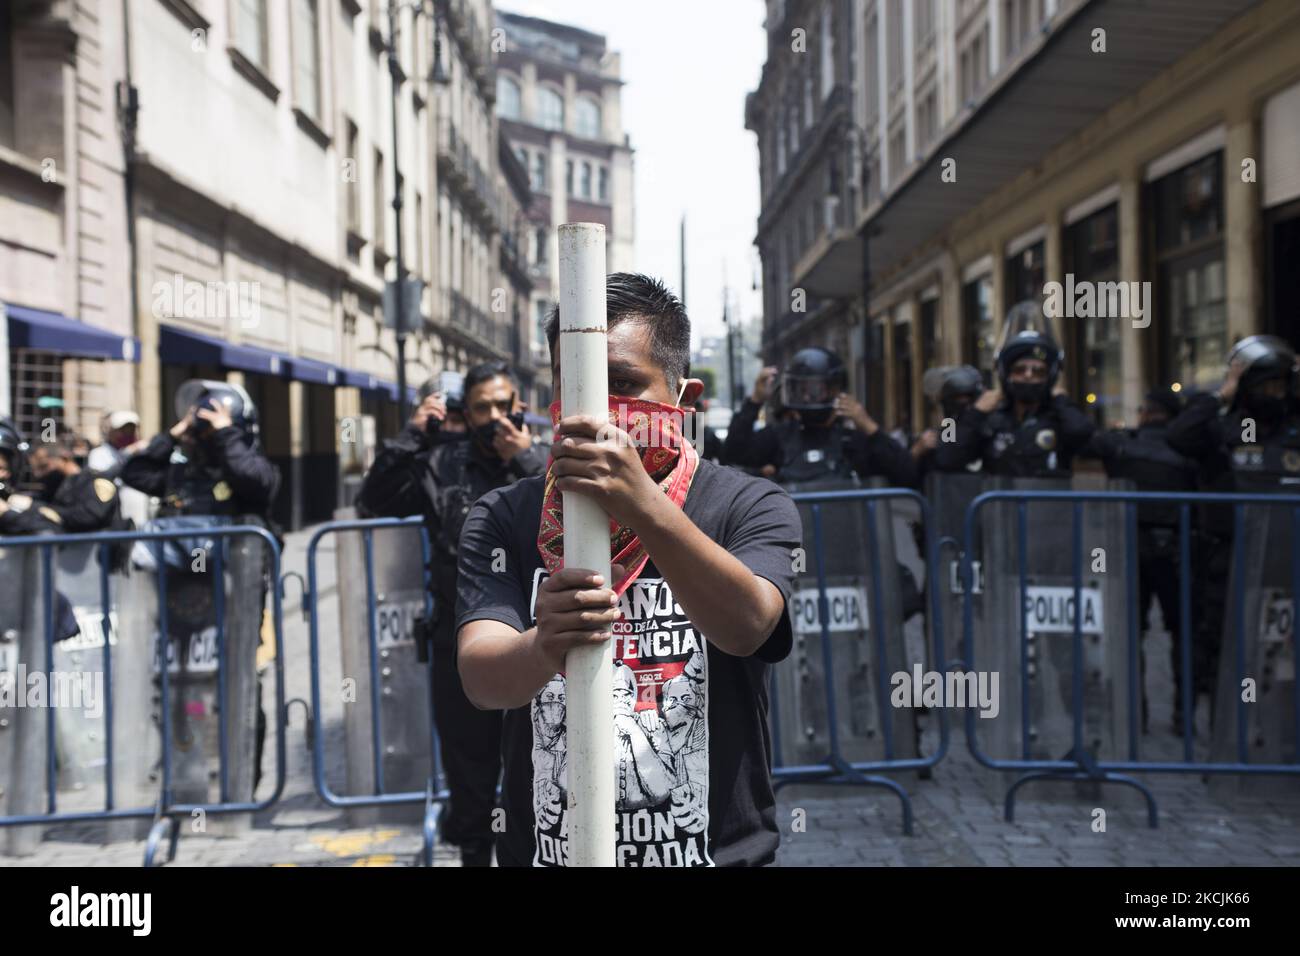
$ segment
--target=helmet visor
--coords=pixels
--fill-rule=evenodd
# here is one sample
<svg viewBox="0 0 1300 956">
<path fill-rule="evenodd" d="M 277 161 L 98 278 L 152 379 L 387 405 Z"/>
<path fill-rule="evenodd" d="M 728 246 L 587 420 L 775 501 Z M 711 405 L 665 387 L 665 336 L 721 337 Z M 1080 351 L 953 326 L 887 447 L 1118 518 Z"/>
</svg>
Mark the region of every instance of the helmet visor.
<svg viewBox="0 0 1300 956">
<path fill-rule="evenodd" d="M 834 379 L 824 375 L 803 375 L 786 373 L 782 377 L 782 403 L 787 409 L 804 410 L 828 409 L 833 405 L 837 392 Z"/>
</svg>

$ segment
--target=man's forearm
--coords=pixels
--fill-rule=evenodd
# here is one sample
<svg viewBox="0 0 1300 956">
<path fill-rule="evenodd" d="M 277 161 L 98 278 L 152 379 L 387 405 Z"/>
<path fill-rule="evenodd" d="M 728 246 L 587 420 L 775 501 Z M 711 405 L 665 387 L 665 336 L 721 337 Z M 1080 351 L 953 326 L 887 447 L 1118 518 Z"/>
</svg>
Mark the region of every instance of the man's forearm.
<svg viewBox="0 0 1300 956">
<path fill-rule="evenodd" d="M 758 650 L 776 626 L 782 608 L 779 596 L 774 595 L 775 586 L 767 584 L 742 563 L 701 531 L 683 512 L 664 497 L 656 498 L 650 514 L 634 527 L 649 555 L 672 589 L 675 600 L 682 605 L 697 628 L 718 648 L 736 656 L 749 656 Z"/>
<path fill-rule="evenodd" d="M 507 625 L 481 621 L 468 623 L 461 630 L 458 651 L 458 668 L 466 695 L 480 710 L 500 710 L 517 708 L 529 703 L 554 674 L 554 670 L 533 651 L 536 627 L 520 633 Z M 477 624 L 496 624 L 495 628 L 473 628 Z M 467 629 L 474 629 L 475 633 L 466 635 Z"/>
</svg>

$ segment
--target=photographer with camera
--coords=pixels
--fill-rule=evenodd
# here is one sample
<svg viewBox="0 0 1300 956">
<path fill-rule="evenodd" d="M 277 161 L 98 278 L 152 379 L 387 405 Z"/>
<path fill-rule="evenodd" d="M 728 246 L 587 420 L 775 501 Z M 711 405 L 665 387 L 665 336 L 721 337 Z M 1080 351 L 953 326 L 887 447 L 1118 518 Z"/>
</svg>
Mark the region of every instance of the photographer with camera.
<svg viewBox="0 0 1300 956">
<path fill-rule="evenodd" d="M 160 500 L 159 516 L 198 515 L 228 516 L 257 515 L 269 523 L 271 506 L 281 481 L 277 468 L 259 451 L 257 410 L 244 388 L 219 381 L 191 380 L 180 385 L 175 400 L 179 420 L 169 432 L 155 436 L 147 446 L 124 463 L 120 477 L 126 485 Z"/>
<path fill-rule="evenodd" d="M 169 541 L 161 550 L 168 569 L 168 611 L 172 640 L 184 645 L 190 636 L 215 626 L 211 599 L 213 569 L 197 570 L 192 562 L 196 544 L 205 553 L 217 548 L 216 539 L 203 536 L 203 528 L 238 523 L 261 524 L 280 537 L 270 514 L 280 483 L 279 471 L 260 450 L 258 410 L 243 387 L 217 380 L 187 380 L 176 390 L 175 409 L 179 419 L 169 432 L 156 435 L 143 450 L 126 459 L 120 475 L 123 484 L 160 500 L 156 518 L 144 526 L 146 530 L 194 529 L 192 538 Z M 261 702 L 262 678 L 258 675 L 253 790 L 259 784 L 267 723 Z M 138 541 L 136 562 L 146 568 L 152 561 L 149 548 Z M 264 573 L 258 609 L 264 605 L 269 582 Z"/>
<path fill-rule="evenodd" d="M 405 429 L 386 445 L 367 474 L 358 497 L 358 512 L 365 517 L 423 515 L 431 544 L 434 615 L 431 628 L 435 718 L 452 801 L 442 830 L 447 842 L 459 846 L 464 865 L 490 865 L 493 836 L 491 825 L 500 766 L 501 713 L 477 709 L 466 697 L 457 671 L 454 627 L 459 533 L 472 504 L 487 492 L 545 472 L 546 456 L 533 445 L 510 367 L 505 361 L 480 364 L 466 374 L 461 392 L 451 382 L 430 380 L 420 391 L 420 403 Z"/>
</svg>

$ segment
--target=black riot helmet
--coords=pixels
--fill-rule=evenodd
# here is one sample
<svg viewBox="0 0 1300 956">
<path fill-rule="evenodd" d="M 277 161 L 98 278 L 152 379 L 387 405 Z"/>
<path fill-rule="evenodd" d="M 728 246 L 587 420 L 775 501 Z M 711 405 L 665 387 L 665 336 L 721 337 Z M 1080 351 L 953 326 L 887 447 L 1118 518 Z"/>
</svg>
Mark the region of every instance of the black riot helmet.
<svg viewBox="0 0 1300 956">
<path fill-rule="evenodd" d="M 969 365 L 955 366 L 941 366 L 927 370 L 922 377 L 922 389 L 927 398 L 940 406 L 946 417 L 955 417 L 965 407 L 977 400 L 984 390 L 982 375 L 977 369 Z"/>
<path fill-rule="evenodd" d="M 1234 399 L 1234 406 L 1241 405 L 1250 408 L 1252 395 L 1261 383 L 1281 378 L 1286 388 L 1286 396 L 1282 400 L 1288 406 L 1294 405 L 1296 398 L 1296 355 L 1291 346 L 1276 336 L 1249 336 L 1233 346 L 1227 357 L 1227 363 L 1241 362 L 1244 367 Z"/>
<path fill-rule="evenodd" d="M 0 499 L 6 498 L 21 481 L 25 480 L 27 468 L 27 456 L 30 446 L 11 420 L 0 417 L 0 456 L 4 457 L 10 474 L 7 479 L 0 479 Z"/>
<path fill-rule="evenodd" d="M 782 372 L 780 395 L 782 407 L 799 413 L 805 422 L 825 420 L 833 410 L 836 397 L 846 389 L 847 375 L 843 361 L 834 353 L 821 347 L 810 347 L 798 351 Z"/>
<path fill-rule="evenodd" d="M 1001 344 L 996 356 L 996 371 L 1003 392 L 1014 400 L 1028 402 L 1046 402 L 1059 376 L 1064 356 L 1049 321 L 1038 302 L 1025 300 L 1012 307 L 1004 324 Z M 1024 383 L 1010 383 L 1010 374 L 1015 362 L 1025 358 L 1032 358 L 1045 362 L 1048 375 L 1044 384 L 1024 387 Z"/>
<path fill-rule="evenodd" d="M 214 409 L 220 404 L 230 416 L 233 426 L 241 430 L 250 443 L 257 445 L 260 432 L 257 408 L 246 390 L 240 386 L 221 381 L 192 379 L 185 382 L 177 389 L 175 400 L 177 418 L 185 417 L 191 407 Z M 190 433 L 200 440 L 207 438 L 211 431 L 210 424 L 197 417 Z"/>
</svg>

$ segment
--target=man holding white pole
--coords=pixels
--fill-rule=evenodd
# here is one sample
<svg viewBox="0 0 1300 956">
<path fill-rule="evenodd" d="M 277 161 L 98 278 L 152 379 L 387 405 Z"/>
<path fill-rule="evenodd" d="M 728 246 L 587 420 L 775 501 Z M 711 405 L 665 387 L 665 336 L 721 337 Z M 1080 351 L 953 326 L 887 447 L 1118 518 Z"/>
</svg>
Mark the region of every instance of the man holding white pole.
<svg viewBox="0 0 1300 956">
<path fill-rule="evenodd" d="M 547 475 L 488 493 L 472 509 L 461 536 L 458 614 L 459 669 L 467 695 L 479 708 L 503 709 L 504 825 L 496 850 L 501 865 L 589 865 L 652 866 L 763 865 L 773 860 L 778 843 L 767 720 L 767 667 L 788 655 L 793 635 L 786 606 L 802 535 L 796 508 L 783 490 L 770 482 L 701 460 L 682 428 L 704 385 L 689 376 L 690 324 L 679 301 L 656 280 L 626 273 L 603 277 L 603 236 L 570 225 L 561 228 L 562 301 L 546 327 L 562 399 L 551 407 L 556 434 Z M 605 316 L 591 296 L 593 275 L 604 279 Z"/>
</svg>

